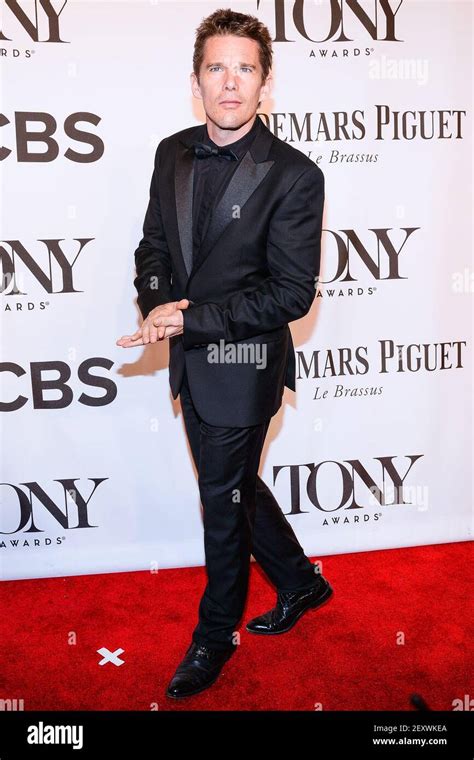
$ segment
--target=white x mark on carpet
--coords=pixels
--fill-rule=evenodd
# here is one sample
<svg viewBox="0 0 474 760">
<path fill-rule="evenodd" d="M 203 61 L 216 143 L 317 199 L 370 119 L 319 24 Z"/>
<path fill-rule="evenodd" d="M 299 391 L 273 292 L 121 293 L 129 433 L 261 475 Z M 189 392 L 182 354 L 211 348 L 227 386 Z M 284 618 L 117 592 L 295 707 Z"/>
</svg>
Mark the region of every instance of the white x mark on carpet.
<svg viewBox="0 0 474 760">
<path fill-rule="evenodd" d="M 102 666 L 108 662 L 111 662 L 117 666 L 124 664 L 124 660 L 121 660 L 118 655 L 122 654 L 124 651 L 123 649 L 119 648 L 112 653 L 108 648 L 103 647 L 96 651 L 104 657 L 98 664 Z"/>
</svg>

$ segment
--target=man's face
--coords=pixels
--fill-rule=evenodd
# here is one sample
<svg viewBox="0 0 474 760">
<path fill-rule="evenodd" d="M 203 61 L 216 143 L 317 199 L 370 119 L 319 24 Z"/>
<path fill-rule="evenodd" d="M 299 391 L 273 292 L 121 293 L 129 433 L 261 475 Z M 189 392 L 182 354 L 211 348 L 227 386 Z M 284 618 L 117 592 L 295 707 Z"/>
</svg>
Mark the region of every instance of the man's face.
<svg viewBox="0 0 474 760">
<path fill-rule="evenodd" d="M 237 129 L 248 121 L 256 114 L 258 103 L 268 98 L 271 75 L 267 77 L 266 83 L 262 85 L 262 70 L 259 58 L 259 45 L 255 40 L 234 35 L 212 36 L 206 40 L 199 84 L 193 71 L 191 75 L 191 84 L 193 95 L 203 100 L 203 106 L 208 118 L 222 129 Z"/>
</svg>

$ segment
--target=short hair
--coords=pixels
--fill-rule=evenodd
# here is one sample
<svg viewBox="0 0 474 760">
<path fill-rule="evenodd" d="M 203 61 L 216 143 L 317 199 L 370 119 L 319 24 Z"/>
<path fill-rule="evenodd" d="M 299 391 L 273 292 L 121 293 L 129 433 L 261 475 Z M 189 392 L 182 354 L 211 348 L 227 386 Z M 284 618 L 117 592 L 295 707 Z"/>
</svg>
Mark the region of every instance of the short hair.
<svg viewBox="0 0 474 760">
<path fill-rule="evenodd" d="M 204 56 L 205 43 L 208 38 L 218 35 L 232 35 L 254 39 L 259 44 L 259 58 L 262 69 L 262 83 L 265 81 L 272 67 L 272 40 L 267 27 L 255 16 L 240 13 L 229 9 L 218 9 L 204 19 L 196 30 L 196 37 L 193 55 L 193 70 L 198 80 L 200 71 Z"/>
</svg>

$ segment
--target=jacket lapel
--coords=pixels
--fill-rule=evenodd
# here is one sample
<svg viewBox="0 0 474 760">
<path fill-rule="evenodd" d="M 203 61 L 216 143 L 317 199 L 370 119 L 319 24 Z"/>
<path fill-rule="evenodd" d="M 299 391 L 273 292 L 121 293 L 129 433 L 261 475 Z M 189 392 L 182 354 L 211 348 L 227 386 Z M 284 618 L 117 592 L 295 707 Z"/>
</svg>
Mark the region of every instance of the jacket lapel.
<svg viewBox="0 0 474 760">
<path fill-rule="evenodd" d="M 175 196 L 179 235 L 181 250 L 189 281 L 210 253 L 232 219 L 233 206 L 242 208 L 264 178 L 275 161 L 266 161 L 273 139 L 272 133 L 257 116 L 260 123 L 257 133 L 249 149 L 240 162 L 218 204 L 214 206 L 205 236 L 195 261 L 193 261 L 193 235 L 192 222 L 194 155 L 192 148 L 192 143 L 203 139 L 205 132 L 205 125 L 200 125 L 180 138 L 177 146 L 175 170 Z"/>
<path fill-rule="evenodd" d="M 205 132 L 205 125 L 199 125 L 191 134 L 181 137 L 177 145 L 175 168 L 175 197 L 177 220 L 181 251 L 188 277 L 192 270 L 193 248 L 192 212 L 193 200 L 194 154 L 191 147 L 194 142 L 203 140 Z"/>
</svg>

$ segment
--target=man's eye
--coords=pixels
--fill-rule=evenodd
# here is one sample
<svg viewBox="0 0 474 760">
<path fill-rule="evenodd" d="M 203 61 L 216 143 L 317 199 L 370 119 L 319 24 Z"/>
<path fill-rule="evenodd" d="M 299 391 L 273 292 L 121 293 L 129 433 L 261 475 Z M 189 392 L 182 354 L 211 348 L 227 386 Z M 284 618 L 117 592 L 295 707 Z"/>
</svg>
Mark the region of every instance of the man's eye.
<svg viewBox="0 0 474 760">
<path fill-rule="evenodd" d="M 209 68 L 209 71 L 213 71 L 218 70 L 223 68 L 218 66 L 217 66 L 213 66 Z M 253 70 L 249 67 L 241 67 L 241 70 L 243 70 L 251 72 Z"/>
</svg>

